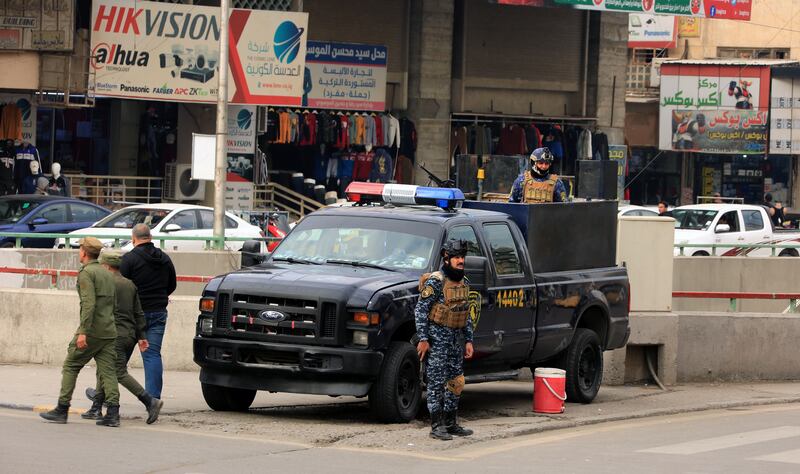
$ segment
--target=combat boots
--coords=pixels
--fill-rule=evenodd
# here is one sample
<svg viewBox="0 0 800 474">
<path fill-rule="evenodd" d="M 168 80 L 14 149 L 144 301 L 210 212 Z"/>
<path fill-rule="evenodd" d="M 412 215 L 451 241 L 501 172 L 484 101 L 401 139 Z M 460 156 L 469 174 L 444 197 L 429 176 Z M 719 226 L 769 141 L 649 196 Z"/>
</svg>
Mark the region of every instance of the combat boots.
<svg viewBox="0 0 800 474">
<path fill-rule="evenodd" d="M 104 417 L 96 421 L 96 425 L 100 426 L 119 427 L 120 425 L 119 409 L 119 405 L 108 405 L 107 411 Z"/>
<path fill-rule="evenodd" d="M 89 410 L 81 414 L 81 418 L 86 419 L 93 419 L 98 420 L 103 417 L 102 410 L 104 399 L 104 394 L 93 394 L 91 400 L 94 402 Z"/>
<path fill-rule="evenodd" d="M 462 427 L 458 423 L 457 411 L 444 411 L 444 423 L 446 426 L 447 433 L 457 436 L 469 436 L 473 434 L 473 430 Z"/>
<path fill-rule="evenodd" d="M 63 424 L 67 423 L 68 413 L 70 405 L 66 405 L 59 403 L 54 409 L 47 412 L 40 413 L 41 417 L 48 421 L 56 423 Z"/>
<path fill-rule="evenodd" d="M 443 412 L 437 412 L 435 413 L 431 413 L 431 428 L 430 437 L 440 440 L 453 440 L 452 436 L 448 433 L 447 428 L 443 421 Z"/>
<path fill-rule="evenodd" d="M 137 397 L 144 405 L 148 413 L 148 416 L 146 422 L 147 424 L 151 424 L 155 422 L 158 418 L 161 409 L 163 405 L 163 401 L 157 398 L 152 397 L 149 393 L 145 392 Z"/>
</svg>

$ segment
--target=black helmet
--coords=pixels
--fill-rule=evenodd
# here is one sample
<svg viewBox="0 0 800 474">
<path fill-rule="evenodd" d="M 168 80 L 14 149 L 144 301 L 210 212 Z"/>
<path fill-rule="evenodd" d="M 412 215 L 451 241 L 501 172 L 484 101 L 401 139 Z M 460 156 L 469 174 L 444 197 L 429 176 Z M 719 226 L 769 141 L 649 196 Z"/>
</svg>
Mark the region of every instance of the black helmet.
<svg viewBox="0 0 800 474">
<path fill-rule="evenodd" d="M 459 256 L 463 257 L 466 256 L 468 249 L 468 243 L 466 240 L 456 239 L 450 239 L 443 244 L 441 251 L 442 255 L 446 255 L 451 257 L 455 256 Z"/>
<path fill-rule="evenodd" d="M 530 157 L 530 168 L 531 172 L 541 177 L 547 176 L 549 174 L 549 170 L 543 172 L 538 169 L 535 165 L 540 162 L 544 162 L 550 164 L 552 164 L 554 157 L 551 151 L 546 147 L 536 148 L 531 154 Z"/>
</svg>

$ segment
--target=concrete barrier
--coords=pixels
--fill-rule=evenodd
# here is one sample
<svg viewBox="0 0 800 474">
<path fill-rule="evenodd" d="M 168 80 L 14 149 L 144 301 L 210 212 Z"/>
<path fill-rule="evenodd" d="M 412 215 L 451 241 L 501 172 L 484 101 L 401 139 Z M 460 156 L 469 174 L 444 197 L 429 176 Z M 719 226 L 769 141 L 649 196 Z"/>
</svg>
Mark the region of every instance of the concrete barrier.
<svg viewBox="0 0 800 474">
<path fill-rule="evenodd" d="M 797 292 L 800 279 L 800 259 L 793 257 L 674 257 L 673 269 L 673 291 L 716 291 L 739 292 Z M 701 299 L 675 298 L 673 302 L 673 310 L 684 312 L 728 312 L 729 301 L 725 299 Z M 788 300 L 739 300 L 739 312 L 780 313 L 789 305 Z"/>
<path fill-rule="evenodd" d="M 617 264 L 627 266 L 631 289 L 631 310 L 644 312 L 659 311 L 670 311 L 672 307 L 671 285 L 673 266 L 674 219 L 666 217 L 631 216 L 618 218 Z"/>
<path fill-rule="evenodd" d="M 79 324 L 79 300 L 76 291 L 21 289 L 0 289 L 0 298 L 3 302 L 0 313 L 0 363 L 27 363 L 51 365 L 61 365 L 66 354 L 67 346 Z M 198 310 L 199 297 L 170 297 L 169 312 L 162 352 L 165 366 L 169 370 L 193 370 L 197 368 L 192 359 L 192 342 Z M 130 363 L 135 367 L 141 367 L 141 357 L 134 354 Z"/>
<path fill-rule="evenodd" d="M 80 266 L 77 250 L 57 249 L 0 249 L 0 266 L 40 269 L 77 270 Z M 221 251 L 204 251 L 202 252 L 168 252 L 179 275 L 212 276 L 226 273 L 240 268 L 241 252 Z M 40 275 L 0 274 L 0 288 L 14 288 L 47 289 L 51 287 L 51 277 Z M 182 283 L 178 284 L 175 295 L 200 296 L 204 283 Z M 59 277 L 57 287 L 61 290 L 75 290 L 76 277 Z"/>
<path fill-rule="evenodd" d="M 628 347 L 606 353 L 605 380 L 609 385 L 647 379 L 645 356 L 648 352 L 663 383 L 706 381 L 800 379 L 800 367 L 796 362 L 796 341 L 800 339 L 800 317 L 791 315 L 742 314 L 727 313 L 634 313 L 631 317 L 631 337 Z M 61 365 L 65 356 L 67 345 L 78 325 L 79 305 L 77 294 L 72 291 L 23 289 L 0 289 L 0 335 L 0 363 Z M 192 359 L 192 342 L 198 310 L 198 297 L 171 297 L 163 350 L 165 368 L 169 370 L 198 370 Z M 133 355 L 133 366 L 141 366 L 141 356 Z"/>
</svg>

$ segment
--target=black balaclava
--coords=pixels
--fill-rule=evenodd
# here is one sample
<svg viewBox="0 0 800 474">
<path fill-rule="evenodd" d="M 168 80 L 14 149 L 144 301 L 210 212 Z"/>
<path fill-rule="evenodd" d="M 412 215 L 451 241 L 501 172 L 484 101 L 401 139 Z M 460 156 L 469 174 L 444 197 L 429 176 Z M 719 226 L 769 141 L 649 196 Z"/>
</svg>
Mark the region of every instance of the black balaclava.
<svg viewBox="0 0 800 474">
<path fill-rule="evenodd" d="M 446 255 L 443 259 L 442 270 L 445 275 L 449 279 L 456 282 L 460 282 L 464 276 L 464 269 L 457 269 L 450 266 L 450 257 Z"/>
</svg>

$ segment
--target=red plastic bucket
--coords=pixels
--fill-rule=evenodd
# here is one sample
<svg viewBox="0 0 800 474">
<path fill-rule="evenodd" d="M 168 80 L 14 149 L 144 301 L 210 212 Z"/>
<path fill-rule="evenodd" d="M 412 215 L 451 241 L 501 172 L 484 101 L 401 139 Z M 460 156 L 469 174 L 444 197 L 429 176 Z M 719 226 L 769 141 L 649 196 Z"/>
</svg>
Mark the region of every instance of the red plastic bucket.
<svg viewBox="0 0 800 474">
<path fill-rule="evenodd" d="M 533 411 L 537 413 L 563 413 L 565 409 L 564 403 L 566 399 L 565 386 L 565 379 L 566 373 L 563 369 L 549 368 L 536 368 L 534 372 L 534 386 Z"/>
</svg>

